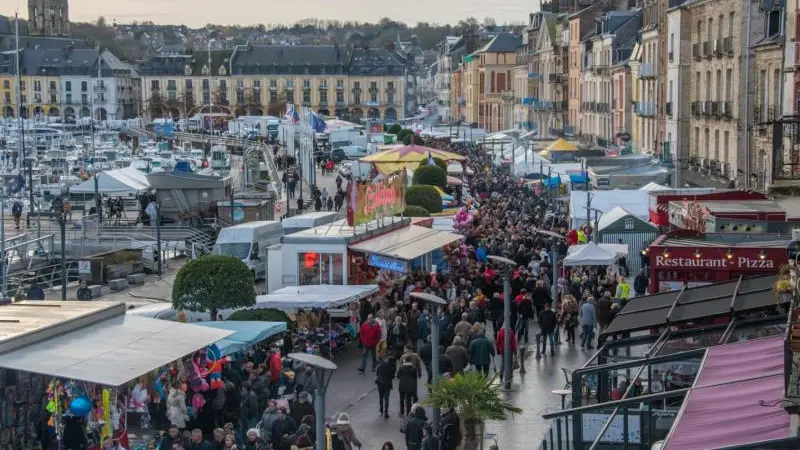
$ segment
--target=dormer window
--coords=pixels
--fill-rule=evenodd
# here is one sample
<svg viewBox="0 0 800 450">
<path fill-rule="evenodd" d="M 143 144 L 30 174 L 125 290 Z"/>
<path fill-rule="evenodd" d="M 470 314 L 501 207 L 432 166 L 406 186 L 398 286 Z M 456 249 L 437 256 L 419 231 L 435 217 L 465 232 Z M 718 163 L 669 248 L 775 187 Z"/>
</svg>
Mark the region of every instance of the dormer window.
<svg viewBox="0 0 800 450">
<path fill-rule="evenodd" d="M 203 66 L 201 70 L 201 74 L 205 76 L 208 76 L 209 74 L 209 68 L 207 65 L 203 65 Z"/>
<path fill-rule="evenodd" d="M 222 65 L 219 70 L 218 73 L 220 76 L 226 76 L 227 72 L 225 67 L 226 66 Z"/>
<path fill-rule="evenodd" d="M 184 75 L 187 76 L 191 76 L 192 74 L 192 70 L 190 66 L 188 65 L 186 65 L 184 71 Z"/>
</svg>

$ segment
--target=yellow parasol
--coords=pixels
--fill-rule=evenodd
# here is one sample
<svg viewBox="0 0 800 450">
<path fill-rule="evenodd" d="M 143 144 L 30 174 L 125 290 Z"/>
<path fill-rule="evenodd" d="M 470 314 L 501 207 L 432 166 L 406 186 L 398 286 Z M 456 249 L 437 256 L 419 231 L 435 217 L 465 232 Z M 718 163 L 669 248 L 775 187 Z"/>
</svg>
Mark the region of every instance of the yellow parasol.
<svg viewBox="0 0 800 450">
<path fill-rule="evenodd" d="M 448 162 L 453 161 L 462 161 L 466 158 L 460 155 L 442 150 L 418 145 L 411 144 L 403 146 L 377 153 L 361 158 L 360 161 L 366 163 L 373 163 L 379 172 L 386 174 L 406 169 L 415 170 L 422 161 L 426 161 L 429 157 L 438 158 Z"/>
<path fill-rule="evenodd" d="M 553 142 L 543 150 L 549 152 L 574 151 L 578 150 L 576 146 L 568 142 L 562 138 L 560 138 Z"/>
</svg>

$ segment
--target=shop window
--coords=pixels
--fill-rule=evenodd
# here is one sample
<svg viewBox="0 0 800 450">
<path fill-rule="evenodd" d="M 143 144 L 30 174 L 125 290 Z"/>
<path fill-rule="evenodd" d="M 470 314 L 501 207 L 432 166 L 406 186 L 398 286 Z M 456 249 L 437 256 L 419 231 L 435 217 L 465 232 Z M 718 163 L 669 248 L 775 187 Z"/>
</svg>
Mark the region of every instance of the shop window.
<svg viewBox="0 0 800 450">
<path fill-rule="evenodd" d="M 304 285 L 325 284 L 340 285 L 344 284 L 343 272 L 344 272 L 343 254 L 331 254 L 311 252 L 298 253 L 299 278 L 298 285 Z"/>
<path fill-rule="evenodd" d="M 633 230 L 635 225 L 634 224 L 634 219 L 632 218 L 626 218 L 624 221 L 624 229 L 627 230 Z"/>
</svg>

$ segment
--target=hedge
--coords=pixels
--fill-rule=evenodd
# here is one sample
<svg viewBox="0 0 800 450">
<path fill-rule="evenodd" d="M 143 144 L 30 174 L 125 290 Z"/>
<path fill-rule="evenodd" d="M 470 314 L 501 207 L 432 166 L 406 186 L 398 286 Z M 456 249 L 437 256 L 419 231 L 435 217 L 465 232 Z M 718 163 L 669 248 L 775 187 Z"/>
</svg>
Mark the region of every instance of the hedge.
<svg viewBox="0 0 800 450">
<path fill-rule="evenodd" d="M 415 185 L 408 188 L 406 194 L 406 204 L 409 206 L 418 206 L 422 207 L 431 213 L 438 213 L 442 211 L 442 199 L 440 195 L 434 187 L 430 185 Z"/>
<path fill-rule="evenodd" d="M 408 217 L 430 217 L 430 212 L 423 207 L 414 205 L 407 205 L 403 212 L 403 216 Z"/>
<path fill-rule="evenodd" d="M 446 171 L 437 165 L 425 165 L 417 168 L 414 172 L 412 181 L 414 185 L 424 185 L 437 186 L 444 189 L 447 184 L 447 178 Z"/>
</svg>

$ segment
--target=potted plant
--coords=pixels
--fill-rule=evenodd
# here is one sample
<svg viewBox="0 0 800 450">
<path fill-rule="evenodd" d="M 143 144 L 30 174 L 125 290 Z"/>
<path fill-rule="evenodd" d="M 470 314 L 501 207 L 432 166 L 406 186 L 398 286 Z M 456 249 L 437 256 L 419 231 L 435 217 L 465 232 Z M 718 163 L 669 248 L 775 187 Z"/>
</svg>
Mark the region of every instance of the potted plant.
<svg viewBox="0 0 800 450">
<path fill-rule="evenodd" d="M 455 408 L 464 426 L 463 439 L 463 450 L 479 450 L 484 439 L 484 425 L 486 420 L 505 420 L 508 414 L 520 414 L 522 410 L 506 401 L 500 384 L 494 383 L 494 379 L 485 377 L 482 373 L 474 371 L 458 374 L 450 379 L 441 379 L 437 385 L 430 387 L 431 392 L 426 404 L 443 409 Z"/>
</svg>

